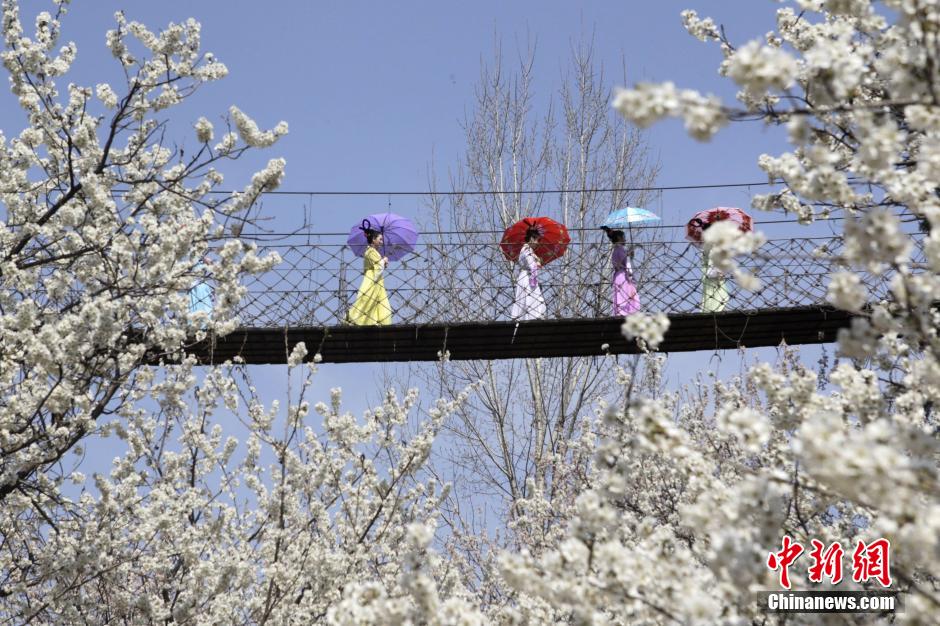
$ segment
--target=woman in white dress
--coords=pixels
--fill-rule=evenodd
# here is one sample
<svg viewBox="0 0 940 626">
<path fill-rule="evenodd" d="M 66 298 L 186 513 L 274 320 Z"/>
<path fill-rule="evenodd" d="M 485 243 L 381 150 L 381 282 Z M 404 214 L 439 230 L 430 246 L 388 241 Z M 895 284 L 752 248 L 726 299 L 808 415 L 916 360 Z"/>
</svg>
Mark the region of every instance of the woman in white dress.
<svg viewBox="0 0 940 626">
<path fill-rule="evenodd" d="M 538 271 L 541 266 L 539 259 L 533 248 L 539 242 L 540 234 L 538 228 L 529 228 L 526 233 L 526 243 L 522 246 L 518 261 L 520 268 L 515 287 L 515 296 L 511 312 L 512 320 L 525 320 L 540 319 L 544 317 L 546 312 L 546 305 L 538 281 Z"/>
</svg>

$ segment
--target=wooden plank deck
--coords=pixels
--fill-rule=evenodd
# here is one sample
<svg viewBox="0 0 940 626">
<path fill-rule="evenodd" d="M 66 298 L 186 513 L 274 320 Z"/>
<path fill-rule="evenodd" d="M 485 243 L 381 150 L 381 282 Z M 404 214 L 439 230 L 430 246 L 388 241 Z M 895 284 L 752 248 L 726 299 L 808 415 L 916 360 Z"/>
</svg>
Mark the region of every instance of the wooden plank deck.
<svg viewBox="0 0 940 626">
<path fill-rule="evenodd" d="M 512 321 L 372 327 L 341 326 L 325 327 L 243 328 L 221 338 L 213 338 L 191 346 L 188 350 L 205 362 L 221 362 L 239 355 L 249 364 L 284 364 L 294 344 L 304 340 L 311 358 L 317 351 L 327 363 L 436 361 L 443 350 L 449 350 L 451 360 L 489 360 L 514 358 L 596 356 L 605 354 L 604 343 L 611 354 L 633 354 L 639 351 L 634 342 L 628 342 L 620 333 L 622 318 L 536 320 L 517 323 Z M 660 348 L 660 352 L 679 352 L 779 345 L 784 340 L 790 345 L 827 343 L 835 340 L 838 329 L 849 325 L 852 314 L 822 306 L 709 314 L 679 314 L 670 316 L 671 326 Z"/>
</svg>

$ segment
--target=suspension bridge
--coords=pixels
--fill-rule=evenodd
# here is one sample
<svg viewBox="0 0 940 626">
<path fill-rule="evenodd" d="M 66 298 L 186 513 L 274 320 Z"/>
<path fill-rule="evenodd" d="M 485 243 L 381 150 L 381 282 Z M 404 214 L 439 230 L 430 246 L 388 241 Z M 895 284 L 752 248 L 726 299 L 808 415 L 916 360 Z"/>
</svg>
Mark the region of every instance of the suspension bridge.
<svg viewBox="0 0 940 626">
<path fill-rule="evenodd" d="M 392 314 L 391 326 L 352 326 L 345 321 L 361 280 L 363 259 L 353 256 L 340 233 L 292 237 L 259 245 L 262 252 L 277 251 L 283 262 L 271 271 L 251 278 L 240 311 L 241 328 L 225 337 L 212 337 L 189 348 L 204 362 L 219 362 L 239 355 L 247 364 L 284 363 L 296 342 L 304 341 L 310 355 L 319 354 L 324 362 L 376 362 L 458 360 L 577 356 L 638 353 L 638 346 L 621 335 L 622 317 L 611 316 L 612 277 L 609 244 L 595 231 L 575 231 L 566 255 L 540 270 L 539 281 L 548 309 L 542 319 L 519 321 L 510 318 L 518 267 L 504 259 L 491 233 L 425 233 L 414 253 L 390 265 L 383 274 Z M 825 297 L 829 274 L 842 246 L 841 237 L 772 238 L 753 256 L 739 259 L 739 264 L 760 279 L 760 288 L 749 292 L 727 277 L 728 301 L 721 311 L 702 312 L 702 251 L 685 241 L 634 241 L 634 277 L 643 311 L 668 313 L 672 324 L 659 351 L 670 352 L 833 342 L 839 329 L 850 324 L 851 315 L 828 306 Z M 888 276 L 867 275 L 862 278 L 874 302 L 888 295 Z"/>
</svg>

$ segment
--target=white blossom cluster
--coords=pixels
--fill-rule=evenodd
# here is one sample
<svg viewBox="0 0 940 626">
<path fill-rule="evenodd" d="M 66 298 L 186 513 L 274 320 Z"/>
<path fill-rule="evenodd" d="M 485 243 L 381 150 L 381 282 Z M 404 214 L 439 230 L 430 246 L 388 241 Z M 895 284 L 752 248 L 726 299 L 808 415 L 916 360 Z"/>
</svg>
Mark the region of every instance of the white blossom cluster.
<svg viewBox="0 0 940 626">
<path fill-rule="evenodd" d="M 669 317 L 663 313 L 650 314 L 639 312 L 626 317 L 621 329 L 623 335 L 629 340 L 636 339 L 641 348 L 645 350 L 651 349 L 655 350 L 662 342 L 669 327 Z"/>
<path fill-rule="evenodd" d="M 735 260 L 737 256 L 747 256 L 754 255 L 767 240 L 761 232 L 742 232 L 736 224 L 730 221 L 718 221 L 703 233 L 703 248 L 709 256 L 710 264 L 710 271 L 733 274 L 736 281 L 742 288 L 752 291 L 759 289 L 761 285 L 760 280 L 750 272 L 738 265 Z"/>
<path fill-rule="evenodd" d="M 868 300 L 868 293 L 862 283 L 860 278 L 856 273 L 845 271 L 833 273 L 827 291 L 827 301 L 840 309 L 859 313 Z"/>
<path fill-rule="evenodd" d="M 762 44 L 760 40 L 755 40 L 738 49 L 726 59 L 722 67 L 722 72 L 747 90 L 750 97 L 759 98 L 768 90 L 785 90 L 791 86 L 798 69 L 797 63 L 791 55 L 777 47 Z"/>
<path fill-rule="evenodd" d="M 230 109 L 230 113 L 242 140 L 249 145 L 255 147 L 267 147 L 274 144 L 281 136 L 286 135 L 288 131 L 288 127 L 286 122 L 279 122 L 275 128 L 269 131 L 261 131 L 254 121 L 233 105 Z"/>
<path fill-rule="evenodd" d="M 663 117 L 670 116 L 682 118 L 688 132 L 698 140 L 707 140 L 727 122 L 719 100 L 714 96 L 703 96 L 692 90 L 677 90 L 673 83 L 667 82 L 661 84 L 639 83 L 634 90 L 619 89 L 615 91 L 613 106 L 629 119 L 641 127 L 646 127 Z"/>
</svg>

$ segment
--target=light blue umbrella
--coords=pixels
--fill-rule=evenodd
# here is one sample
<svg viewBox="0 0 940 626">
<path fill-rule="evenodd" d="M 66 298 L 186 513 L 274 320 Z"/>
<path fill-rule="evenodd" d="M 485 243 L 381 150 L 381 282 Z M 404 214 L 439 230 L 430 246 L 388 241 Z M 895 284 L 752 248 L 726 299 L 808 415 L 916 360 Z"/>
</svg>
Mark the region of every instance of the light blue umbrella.
<svg viewBox="0 0 940 626">
<path fill-rule="evenodd" d="M 658 221 L 660 218 L 650 211 L 642 208 L 628 207 L 615 210 L 608 215 L 601 227 L 603 228 L 618 229 L 627 228 L 634 224 L 654 221 Z"/>
<path fill-rule="evenodd" d="M 192 313 L 203 311 L 211 314 L 213 308 L 212 303 L 212 292 L 211 287 L 204 282 L 200 282 L 196 283 L 190 292 L 190 309 Z"/>
<path fill-rule="evenodd" d="M 189 292 L 190 302 L 190 311 L 194 313 L 202 311 L 211 314 L 213 309 L 212 296 L 212 289 L 203 278 L 195 283 Z M 204 272 L 206 268 L 203 264 L 198 264 L 194 269 L 199 272 Z"/>
</svg>

